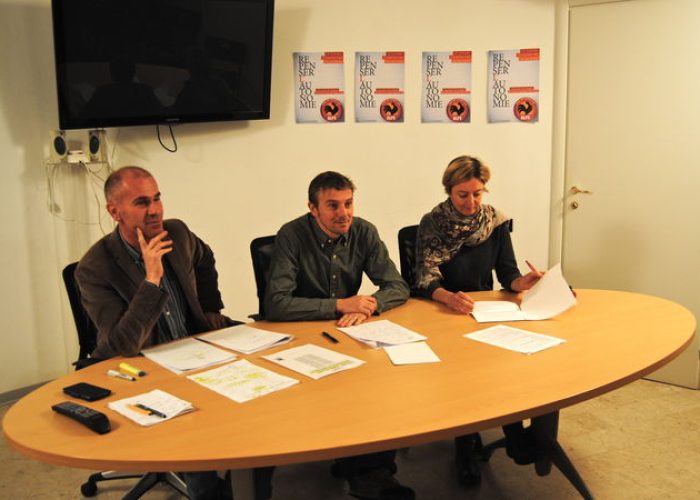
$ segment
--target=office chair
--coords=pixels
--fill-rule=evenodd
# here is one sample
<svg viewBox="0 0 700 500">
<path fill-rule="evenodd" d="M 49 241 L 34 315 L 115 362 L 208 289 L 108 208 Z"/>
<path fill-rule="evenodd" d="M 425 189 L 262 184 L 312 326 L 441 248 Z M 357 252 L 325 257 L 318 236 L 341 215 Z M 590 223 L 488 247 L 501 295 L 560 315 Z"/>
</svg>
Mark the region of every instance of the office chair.
<svg viewBox="0 0 700 500">
<path fill-rule="evenodd" d="M 274 249 L 275 235 L 270 236 L 265 236 L 256 238 L 251 241 L 250 249 L 259 303 L 259 309 L 258 314 L 249 315 L 250 319 L 259 320 L 264 319 L 264 299 L 266 287 L 272 255 Z"/>
<path fill-rule="evenodd" d="M 400 272 L 402 277 L 409 287 L 411 291 L 411 296 L 415 295 L 414 291 L 415 279 L 416 253 L 417 233 L 418 225 L 413 225 L 401 228 L 398 234 L 398 242 L 400 262 Z"/>
<path fill-rule="evenodd" d="M 185 497 L 189 498 L 186 485 L 179 475 L 173 472 L 133 472 L 103 471 L 90 475 L 85 483 L 81 485 L 81 494 L 86 497 L 91 497 L 97 495 L 97 482 L 124 479 L 140 479 L 133 488 L 124 496 L 122 500 L 136 500 L 161 481 L 170 485 Z M 77 262 L 69 264 L 63 269 L 62 274 L 78 334 L 79 344 L 79 358 L 73 363 L 77 370 L 102 360 L 89 357 L 96 345 L 97 329 L 81 304 L 80 291 L 74 276 Z"/>
</svg>

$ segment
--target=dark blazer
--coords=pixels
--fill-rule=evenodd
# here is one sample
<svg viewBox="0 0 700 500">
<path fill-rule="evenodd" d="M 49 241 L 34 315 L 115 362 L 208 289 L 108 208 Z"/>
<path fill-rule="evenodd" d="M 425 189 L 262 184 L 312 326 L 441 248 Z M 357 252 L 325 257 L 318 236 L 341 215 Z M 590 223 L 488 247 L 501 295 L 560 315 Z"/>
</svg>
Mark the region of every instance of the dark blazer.
<svg viewBox="0 0 700 500">
<path fill-rule="evenodd" d="M 117 229 L 95 243 L 80 261 L 75 274 L 80 290 L 83 305 L 98 329 L 97 346 L 91 356 L 98 358 L 107 358 L 119 355 L 126 356 L 136 355 L 143 348 L 153 344 L 155 339 L 154 330 L 168 298 L 167 293 L 152 284 L 145 282 L 145 274 L 133 260 L 127 251 Z M 173 242 L 173 250 L 164 256 L 177 278 L 188 306 L 188 327 L 190 334 L 210 330 L 204 312 L 218 312 L 223 308 L 213 253 L 209 247 L 193 233 L 179 219 L 164 220 L 164 226 Z"/>
</svg>

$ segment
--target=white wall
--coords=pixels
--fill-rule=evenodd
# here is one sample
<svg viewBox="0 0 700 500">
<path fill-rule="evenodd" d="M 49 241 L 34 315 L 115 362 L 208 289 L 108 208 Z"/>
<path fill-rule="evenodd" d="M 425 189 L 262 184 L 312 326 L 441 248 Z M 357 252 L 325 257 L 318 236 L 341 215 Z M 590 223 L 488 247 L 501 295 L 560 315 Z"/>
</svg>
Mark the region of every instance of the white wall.
<svg viewBox="0 0 700 500">
<path fill-rule="evenodd" d="M 108 131 L 116 165 L 135 163 L 150 169 L 159 180 L 167 216 L 183 218 L 215 250 L 227 314 L 240 319 L 258 310 L 248 248 L 251 238 L 276 232 L 280 225 L 305 211 L 307 182 L 319 171 L 333 169 L 351 176 L 357 185 L 356 215 L 374 221 L 397 263 L 396 233 L 402 226 L 418 223 L 419 217 L 444 198 L 439 181 L 449 159 L 464 153 L 476 155 L 492 166 L 493 175 L 487 200 L 516 219 L 513 238 L 520 263 L 526 258 L 546 265 L 548 254 L 555 18 L 554 0 L 445 0 L 435 3 L 398 1 L 276 0 L 271 120 L 255 122 L 181 125 L 175 128 L 179 151 L 173 155 L 159 147 L 153 126 Z M 57 127 L 49 0 L 17 1 L 0 0 L 0 145 L 4 157 L 0 177 L 5 208 L 2 212 L 2 255 L 7 264 L 2 268 L 0 350 L 0 394 L 65 373 L 75 356 L 75 334 L 59 276 L 63 265 L 78 258 L 99 235 L 99 227 L 61 220 L 49 214 L 43 161 L 49 129 Z M 407 115 L 404 124 L 355 124 L 351 109 L 344 125 L 295 125 L 293 103 L 292 51 L 344 50 L 345 54 L 348 100 L 354 97 L 352 73 L 355 50 L 405 50 L 406 56 Z M 487 50 L 527 48 L 541 48 L 540 122 L 533 124 L 486 124 Z M 420 55 L 422 50 L 473 50 L 472 123 L 466 125 L 420 124 Z M 89 180 L 83 173 L 62 170 L 56 178 L 57 193 L 64 214 L 82 219 L 96 217 Z M 69 139 L 79 143 L 87 132 L 69 132 Z"/>
</svg>

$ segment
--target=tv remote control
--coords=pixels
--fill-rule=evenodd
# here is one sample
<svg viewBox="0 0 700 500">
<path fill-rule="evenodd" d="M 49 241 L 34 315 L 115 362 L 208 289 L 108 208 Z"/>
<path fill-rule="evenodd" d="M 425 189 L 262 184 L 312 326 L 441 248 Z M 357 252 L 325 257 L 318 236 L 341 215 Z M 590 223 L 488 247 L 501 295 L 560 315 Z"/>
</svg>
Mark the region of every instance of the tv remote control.
<svg viewBox="0 0 700 500">
<path fill-rule="evenodd" d="M 110 423 L 106 415 L 100 412 L 76 403 L 65 401 L 52 406 L 53 410 L 59 413 L 77 421 L 96 433 L 103 434 L 108 433 L 111 429 Z"/>
</svg>

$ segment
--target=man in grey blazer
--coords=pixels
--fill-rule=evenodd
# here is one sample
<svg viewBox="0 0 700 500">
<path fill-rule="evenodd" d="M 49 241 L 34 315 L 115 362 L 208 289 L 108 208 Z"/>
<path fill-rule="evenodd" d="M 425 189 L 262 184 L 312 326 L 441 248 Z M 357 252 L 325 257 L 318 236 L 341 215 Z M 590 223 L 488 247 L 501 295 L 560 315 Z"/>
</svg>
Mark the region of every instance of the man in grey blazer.
<svg viewBox="0 0 700 500">
<path fill-rule="evenodd" d="M 163 205 L 156 179 L 147 171 L 139 167 L 124 167 L 112 173 L 105 183 L 106 208 L 118 227 L 94 244 L 80 261 L 76 270 L 76 277 L 84 306 L 98 330 L 97 346 L 92 354 L 93 359 L 136 355 L 145 347 L 188 336 L 192 334 L 224 327 L 234 322 L 219 312 L 223 309 L 213 251 L 178 219 L 163 220 Z M 215 500 L 231 497 L 229 483 L 218 478 L 214 471 L 183 473 L 192 499 Z"/>
</svg>

